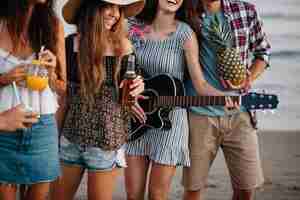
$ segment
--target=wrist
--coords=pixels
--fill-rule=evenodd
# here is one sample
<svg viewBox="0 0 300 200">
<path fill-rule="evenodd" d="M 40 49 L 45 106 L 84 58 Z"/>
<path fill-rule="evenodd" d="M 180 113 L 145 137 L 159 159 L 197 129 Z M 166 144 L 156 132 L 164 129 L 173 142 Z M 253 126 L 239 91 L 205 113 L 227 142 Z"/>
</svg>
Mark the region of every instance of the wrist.
<svg viewBox="0 0 300 200">
<path fill-rule="evenodd" d="M 252 85 L 254 81 L 255 81 L 257 77 L 255 77 L 251 74 L 248 74 L 247 77 L 247 81 L 249 85 Z"/>
<path fill-rule="evenodd" d="M 55 75 L 55 69 L 51 68 L 47 68 L 48 75 L 49 77 L 53 76 L 54 73 Z"/>
<path fill-rule="evenodd" d="M 10 83 L 7 79 L 5 74 L 0 74 L 0 87 L 3 87 L 9 85 Z"/>
<path fill-rule="evenodd" d="M 57 74 L 53 71 L 52 71 L 48 73 L 49 82 L 50 88 L 54 90 L 55 92 L 57 88 L 57 86 L 56 88 L 57 82 L 58 78 L 57 80 Z"/>
</svg>

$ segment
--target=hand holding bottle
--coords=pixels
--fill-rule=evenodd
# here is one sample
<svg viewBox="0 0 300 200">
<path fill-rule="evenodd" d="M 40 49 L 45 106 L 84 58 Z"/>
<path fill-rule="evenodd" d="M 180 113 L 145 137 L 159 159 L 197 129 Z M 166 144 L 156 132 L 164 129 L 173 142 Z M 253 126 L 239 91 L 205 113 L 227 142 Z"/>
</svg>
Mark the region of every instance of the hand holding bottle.
<svg viewBox="0 0 300 200">
<path fill-rule="evenodd" d="M 142 93 L 144 90 L 144 82 L 142 77 L 138 75 L 139 76 L 137 76 L 133 79 L 129 85 L 129 95 L 133 97 L 135 97 Z M 127 80 L 123 80 L 120 85 L 120 88 L 123 88 L 125 83 Z"/>
<path fill-rule="evenodd" d="M 146 119 L 146 116 L 143 110 L 140 106 L 137 101 L 137 98 L 141 98 L 142 96 L 140 95 L 144 90 L 145 85 L 144 84 L 143 78 L 135 73 L 136 64 L 135 63 L 135 56 L 131 54 L 128 58 L 127 68 L 124 76 L 124 80 L 122 81 L 120 85 L 121 91 L 121 105 L 130 111 L 134 116 L 136 118 L 142 123 L 145 123 Z"/>
</svg>

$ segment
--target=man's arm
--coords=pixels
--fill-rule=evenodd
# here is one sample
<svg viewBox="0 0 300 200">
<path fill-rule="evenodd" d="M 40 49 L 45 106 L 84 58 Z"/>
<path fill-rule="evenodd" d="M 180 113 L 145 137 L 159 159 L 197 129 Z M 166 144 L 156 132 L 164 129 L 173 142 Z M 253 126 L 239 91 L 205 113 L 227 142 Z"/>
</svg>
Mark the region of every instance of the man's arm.
<svg viewBox="0 0 300 200">
<path fill-rule="evenodd" d="M 250 50 L 253 54 L 254 58 L 252 62 L 252 64 L 249 68 L 250 73 L 250 77 L 249 78 L 251 83 L 257 79 L 265 70 L 265 69 L 269 67 L 270 55 L 271 46 L 263 29 L 263 24 L 261 19 L 257 12 L 255 6 L 252 7 L 253 11 L 253 15 L 252 20 L 250 27 Z"/>
<path fill-rule="evenodd" d="M 242 93 L 246 92 L 250 89 L 252 84 L 265 70 L 267 68 L 271 65 L 269 65 L 270 55 L 270 51 L 271 47 L 267 39 L 266 33 L 263 31 L 262 22 L 262 21 L 259 16 L 254 5 L 250 5 L 251 14 L 249 14 L 251 18 L 250 26 L 249 29 L 250 29 L 249 34 L 249 42 L 250 42 L 249 46 L 249 50 L 252 54 L 254 58 L 251 65 L 248 69 L 249 72 L 247 77 L 244 82 L 244 83 L 239 86 L 238 87 L 233 85 L 230 81 L 226 81 L 227 84 L 232 88 L 236 89 L 240 89 Z"/>
<path fill-rule="evenodd" d="M 255 59 L 252 64 L 249 69 L 250 73 L 249 74 L 249 79 L 250 83 L 253 83 L 265 70 L 267 66 L 267 63 L 264 61 L 260 59 Z"/>
</svg>

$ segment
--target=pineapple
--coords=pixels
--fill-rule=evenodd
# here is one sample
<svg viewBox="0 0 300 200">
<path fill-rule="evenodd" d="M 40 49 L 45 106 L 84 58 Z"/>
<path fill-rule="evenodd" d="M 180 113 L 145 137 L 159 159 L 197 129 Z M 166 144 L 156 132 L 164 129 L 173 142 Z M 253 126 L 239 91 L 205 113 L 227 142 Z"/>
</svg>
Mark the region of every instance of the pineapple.
<svg viewBox="0 0 300 200">
<path fill-rule="evenodd" d="M 215 16 L 210 27 L 206 27 L 208 31 L 208 39 L 212 41 L 216 45 L 217 51 L 218 75 L 225 80 L 229 80 L 235 87 L 241 85 L 246 78 L 246 74 L 247 70 L 245 65 L 242 63 L 239 52 L 234 48 L 232 46 L 233 40 L 230 28 L 225 24 L 220 25 L 219 19 Z"/>
</svg>

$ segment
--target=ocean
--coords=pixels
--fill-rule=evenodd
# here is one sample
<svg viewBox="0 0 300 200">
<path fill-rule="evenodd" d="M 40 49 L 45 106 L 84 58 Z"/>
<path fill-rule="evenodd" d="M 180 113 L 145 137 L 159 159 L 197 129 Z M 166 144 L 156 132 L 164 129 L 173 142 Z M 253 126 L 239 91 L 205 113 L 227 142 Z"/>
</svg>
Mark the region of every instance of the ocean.
<svg viewBox="0 0 300 200">
<path fill-rule="evenodd" d="M 255 4 L 264 23 L 264 28 L 270 41 L 272 47 L 271 66 L 256 82 L 253 87 L 258 92 L 264 91 L 267 93 L 278 94 L 280 103 L 274 114 L 270 112 L 263 113 L 265 112 L 258 111 L 259 127 L 264 130 L 300 130 L 300 64 L 300 0 L 278 0 L 274 1 L 270 0 L 251 0 L 247 1 Z M 66 35 L 74 31 L 74 27 L 65 25 L 65 29 Z M 65 0 L 58 0 L 58 11 L 60 10 L 62 5 Z"/>
<path fill-rule="evenodd" d="M 274 1 L 268 0 L 252 0 L 251 2 L 255 3 L 263 20 L 265 30 L 269 38 L 272 47 L 271 66 L 255 84 L 255 88 L 279 95 L 280 104 L 275 114 L 268 113 L 264 114 L 260 112 L 259 115 L 259 125 L 262 129 L 273 130 L 300 130 L 300 81 L 299 77 L 300 73 L 300 11 L 300 0 L 278 0 Z"/>
</svg>

